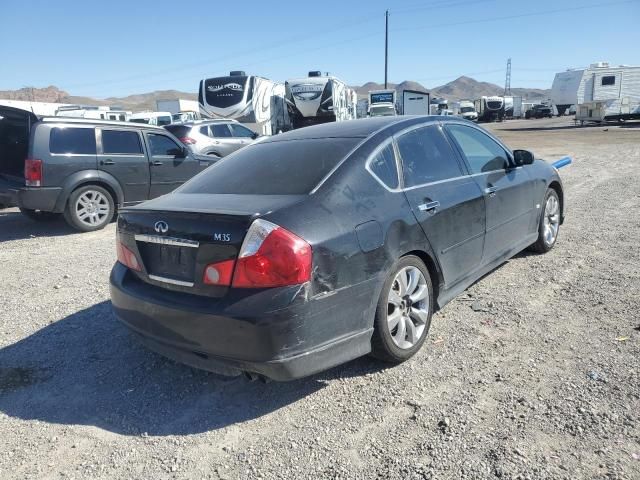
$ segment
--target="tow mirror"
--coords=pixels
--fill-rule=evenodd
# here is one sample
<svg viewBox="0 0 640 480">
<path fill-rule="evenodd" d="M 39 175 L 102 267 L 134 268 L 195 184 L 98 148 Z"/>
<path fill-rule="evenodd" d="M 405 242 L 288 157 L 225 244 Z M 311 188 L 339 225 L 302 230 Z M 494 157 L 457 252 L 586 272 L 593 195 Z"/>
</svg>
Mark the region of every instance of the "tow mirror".
<svg viewBox="0 0 640 480">
<path fill-rule="evenodd" d="M 527 150 L 514 150 L 513 153 L 516 166 L 531 165 L 534 161 L 534 154 Z"/>
</svg>

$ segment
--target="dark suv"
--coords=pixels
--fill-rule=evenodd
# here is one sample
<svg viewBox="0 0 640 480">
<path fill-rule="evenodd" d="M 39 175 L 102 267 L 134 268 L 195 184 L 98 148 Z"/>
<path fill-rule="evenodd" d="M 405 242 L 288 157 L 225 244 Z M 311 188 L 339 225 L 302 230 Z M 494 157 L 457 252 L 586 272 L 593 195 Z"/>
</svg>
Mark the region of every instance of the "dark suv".
<svg viewBox="0 0 640 480">
<path fill-rule="evenodd" d="M 541 105 L 535 105 L 529 110 L 525 112 L 525 119 L 536 118 L 546 118 L 544 117 L 553 118 L 553 112 L 550 106 L 539 104 Z"/>
<path fill-rule="evenodd" d="M 39 118 L 27 111 L 8 107 L 0 107 L 0 209 L 17 205 L 25 215 L 36 220 L 44 220 L 61 214 L 72 227 L 82 231 L 99 230 L 109 223 L 119 207 L 130 205 L 168 193 L 213 163 L 217 158 L 194 155 L 171 134 L 162 128 L 135 123 L 56 117 Z"/>
</svg>

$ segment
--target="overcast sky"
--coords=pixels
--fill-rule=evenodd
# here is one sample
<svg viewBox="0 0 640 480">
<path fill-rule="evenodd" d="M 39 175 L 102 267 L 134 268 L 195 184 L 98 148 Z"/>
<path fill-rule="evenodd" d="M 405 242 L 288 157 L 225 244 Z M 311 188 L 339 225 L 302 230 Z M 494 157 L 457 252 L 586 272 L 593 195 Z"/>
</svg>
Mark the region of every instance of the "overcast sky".
<svg viewBox="0 0 640 480">
<path fill-rule="evenodd" d="M 417 80 L 430 89 L 464 75 L 504 86 L 506 59 L 512 57 L 512 87 L 550 88 L 555 72 L 603 60 L 616 64 L 640 64 L 640 0 L 540 0 L 534 1 L 508 0 L 346 1 L 218 1 L 112 0 L 105 2 L 58 0 L 54 1 L 3 1 L 0 34 L 0 90 L 55 85 L 73 94 L 103 98 L 166 89 L 195 92 L 200 78 L 224 75 L 230 70 L 242 70 L 276 80 L 305 76 L 309 70 L 328 71 L 352 85 L 384 80 L 384 10 L 390 9 L 389 81 Z"/>
</svg>

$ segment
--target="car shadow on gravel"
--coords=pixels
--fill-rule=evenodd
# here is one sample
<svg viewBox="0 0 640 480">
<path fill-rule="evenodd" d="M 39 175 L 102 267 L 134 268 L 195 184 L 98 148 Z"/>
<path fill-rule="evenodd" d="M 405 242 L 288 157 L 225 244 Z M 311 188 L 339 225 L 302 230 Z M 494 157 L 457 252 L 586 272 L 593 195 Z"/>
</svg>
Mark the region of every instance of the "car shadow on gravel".
<svg viewBox="0 0 640 480">
<path fill-rule="evenodd" d="M 175 363 L 144 349 L 112 315 L 110 302 L 105 301 L 60 320 L 13 344 L 0 349 L 0 412 L 15 418 L 61 424 L 95 426 L 115 433 L 127 435 L 176 435 L 200 433 L 257 418 L 295 402 L 323 388 L 329 380 L 342 377 L 359 376 L 381 370 L 385 365 L 370 359 L 357 360 L 318 375 L 292 382 L 250 382 L 243 377 L 226 378 Z"/>
<path fill-rule="evenodd" d="M 67 225 L 61 215 L 57 218 L 44 221 L 35 221 L 26 217 L 15 208 L 10 210 L 0 210 L 0 243 L 13 240 L 18 240 L 39 237 L 51 237 L 71 234 L 77 232 Z"/>
</svg>

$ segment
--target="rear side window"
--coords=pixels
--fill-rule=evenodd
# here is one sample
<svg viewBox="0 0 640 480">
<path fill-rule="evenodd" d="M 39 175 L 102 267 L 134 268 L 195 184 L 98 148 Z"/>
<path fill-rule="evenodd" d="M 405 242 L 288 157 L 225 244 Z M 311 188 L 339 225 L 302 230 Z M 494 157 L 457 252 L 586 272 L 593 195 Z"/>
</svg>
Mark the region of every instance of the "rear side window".
<svg viewBox="0 0 640 480">
<path fill-rule="evenodd" d="M 325 139 L 313 139 L 265 142 L 252 145 L 239 150 L 208 168 L 181 188 L 180 193 L 279 195 L 296 195 L 309 193 L 359 142 L 361 138 L 327 138 Z"/>
<path fill-rule="evenodd" d="M 398 187 L 399 183 L 395 154 L 391 142 L 373 157 L 369 164 L 369 168 L 376 176 L 381 181 L 389 188 L 393 189 Z"/>
<path fill-rule="evenodd" d="M 148 137 L 151 155 L 156 156 L 175 156 L 181 147 L 176 144 L 173 140 L 168 137 L 164 135 L 154 134 L 148 134 L 147 139 Z"/>
<path fill-rule="evenodd" d="M 172 120 L 173 119 L 169 116 L 160 116 L 162 117 L 157 117 L 157 124 L 158 126 L 162 126 L 171 124 Z"/>
<path fill-rule="evenodd" d="M 53 127 L 50 133 L 50 152 L 56 154 L 77 154 L 96 155 L 96 147 L 95 132 L 93 128 L 56 127 Z"/>
<path fill-rule="evenodd" d="M 251 138 L 254 136 L 254 132 L 251 130 L 243 126 L 234 124 L 230 124 L 229 127 L 231 130 L 234 137 L 238 137 Z"/>
<path fill-rule="evenodd" d="M 410 131 L 398 138 L 397 144 L 402 161 L 405 187 L 409 187 L 444 180 L 450 178 L 461 176 L 462 172 L 454 153 L 447 141 L 436 126 L 429 126 Z"/>
<path fill-rule="evenodd" d="M 138 132 L 132 131 L 102 130 L 102 141 L 103 153 L 108 154 L 142 154 L 142 148 Z"/>
<path fill-rule="evenodd" d="M 210 127 L 213 137 L 220 138 L 227 137 L 231 137 L 231 133 L 227 125 L 225 124 L 212 124 L 214 125 L 210 125 Z"/>
<path fill-rule="evenodd" d="M 447 128 L 465 156 L 473 174 L 494 171 L 504 169 L 508 166 L 507 154 L 501 146 L 487 135 L 474 128 L 458 125 L 448 125 Z"/>
</svg>

